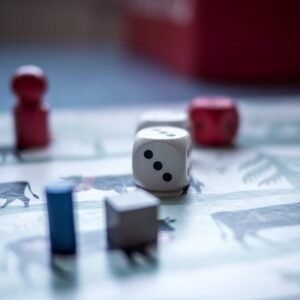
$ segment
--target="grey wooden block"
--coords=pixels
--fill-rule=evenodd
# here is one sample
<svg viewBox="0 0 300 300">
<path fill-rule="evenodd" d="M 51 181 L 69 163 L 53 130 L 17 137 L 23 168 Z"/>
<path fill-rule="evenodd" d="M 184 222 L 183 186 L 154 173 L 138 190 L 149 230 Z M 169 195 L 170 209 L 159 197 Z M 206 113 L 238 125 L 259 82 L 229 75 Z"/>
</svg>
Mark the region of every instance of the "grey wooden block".
<svg viewBox="0 0 300 300">
<path fill-rule="evenodd" d="M 151 194 L 140 190 L 136 190 L 125 194 L 106 198 L 105 202 L 106 214 L 107 238 L 109 243 L 115 246 L 125 249 L 138 247 L 153 243 L 156 243 L 158 230 L 158 210 L 159 200 Z"/>
</svg>

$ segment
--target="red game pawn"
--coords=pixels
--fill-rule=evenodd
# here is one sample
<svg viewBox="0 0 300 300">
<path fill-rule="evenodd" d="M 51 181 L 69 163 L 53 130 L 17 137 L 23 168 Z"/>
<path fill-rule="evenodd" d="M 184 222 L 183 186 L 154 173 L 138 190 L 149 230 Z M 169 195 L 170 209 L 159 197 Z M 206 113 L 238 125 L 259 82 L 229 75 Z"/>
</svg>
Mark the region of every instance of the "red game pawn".
<svg viewBox="0 0 300 300">
<path fill-rule="evenodd" d="M 47 89 L 47 80 L 43 70 L 36 66 L 23 66 L 18 68 L 13 76 L 11 84 L 12 90 L 17 97 L 17 103 L 14 108 L 14 115 L 16 139 L 16 147 L 19 149 L 32 149 L 46 147 L 50 141 L 50 134 L 48 117 L 49 113 L 49 107 L 47 103 L 43 103 L 43 96 Z"/>
<path fill-rule="evenodd" d="M 234 100 L 228 97 L 220 96 L 214 97 L 198 97 L 191 102 L 189 109 L 189 115 L 191 127 L 191 134 L 195 143 L 207 146 L 226 146 L 232 143 L 237 133 L 239 125 L 239 114 Z"/>
</svg>

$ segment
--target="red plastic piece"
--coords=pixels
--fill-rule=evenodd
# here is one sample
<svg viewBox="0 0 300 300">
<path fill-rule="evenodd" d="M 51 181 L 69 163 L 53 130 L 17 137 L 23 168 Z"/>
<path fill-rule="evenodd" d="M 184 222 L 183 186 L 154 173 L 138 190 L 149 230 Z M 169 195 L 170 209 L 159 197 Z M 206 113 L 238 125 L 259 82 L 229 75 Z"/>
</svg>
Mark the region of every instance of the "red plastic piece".
<svg viewBox="0 0 300 300">
<path fill-rule="evenodd" d="M 150 0 L 126 0 L 126 7 L 128 42 L 129 45 L 134 52 L 148 56 L 179 72 L 190 75 L 195 75 L 198 73 L 200 54 L 198 46 L 200 37 L 199 24 L 198 20 L 196 16 L 198 8 L 198 0 L 160 0 L 156 1 Z"/>
<path fill-rule="evenodd" d="M 191 134 L 195 143 L 207 146 L 228 146 L 232 143 L 238 131 L 239 125 L 239 116 L 237 106 L 232 98 L 220 96 L 216 96 L 214 97 L 200 97 L 193 100 L 189 107 L 189 114 L 191 130 Z"/>
<path fill-rule="evenodd" d="M 47 89 L 47 80 L 43 70 L 36 66 L 23 66 L 18 68 L 13 76 L 11 84 L 13 91 L 17 97 L 17 103 L 14 108 L 15 133 L 16 135 L 16 147 L 19 149 L 29 149 L 42 148 L 48 146 L 51 138 L 50 136 L 49 123 L 48 119 L 50 110 L 48 104 L 43 103 L 43 96 Z"/>
<path fill-rule="evenodd" d="M 126 0 L 126 10 L 129 45 L 134 51 L 151 57 L 177 71 L 192 76 L 199 76 L 209 79 L 242 80 L 280 80 L 300 77 L 300 0 L 223 0 Z"/>
</svg>

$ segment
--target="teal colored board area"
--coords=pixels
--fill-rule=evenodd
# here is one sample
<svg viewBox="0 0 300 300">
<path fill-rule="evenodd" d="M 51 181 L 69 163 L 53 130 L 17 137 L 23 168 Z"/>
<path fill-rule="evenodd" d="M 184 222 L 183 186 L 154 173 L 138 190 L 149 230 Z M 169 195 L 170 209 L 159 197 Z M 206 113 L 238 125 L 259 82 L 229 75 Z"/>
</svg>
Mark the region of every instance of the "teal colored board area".
<svg viewBox="0 0 300 300">
<path fill-rule="evenodd" d="M 174 73 L 160 65 L 141 57 L 134 56 L 121 47 L 105 46 L 97 46 L 83 47 L 76 45 L 72 46 L 42 45 L 1 45 L 0 52 L 0 110 L 9 110 L 14 100 L 9 87 L 10 76 L 16 68 L 25 64 L 37 64 L 45 70 L 49 78 L 50 86 L 49 92 L 46 97 L 54 108 L 66 108 L 129 105 L 159 103 L 169 104 L 186 102 L 197 95 L 210 94 L 224 94 L 242 97 L 285 95 L 300 95 L 300 83 L 270 84 L 265 83 L 253 84 L 239 84 L 216 82 L 204 82 L 200 80 L 191 80 Z"/>
</svg>

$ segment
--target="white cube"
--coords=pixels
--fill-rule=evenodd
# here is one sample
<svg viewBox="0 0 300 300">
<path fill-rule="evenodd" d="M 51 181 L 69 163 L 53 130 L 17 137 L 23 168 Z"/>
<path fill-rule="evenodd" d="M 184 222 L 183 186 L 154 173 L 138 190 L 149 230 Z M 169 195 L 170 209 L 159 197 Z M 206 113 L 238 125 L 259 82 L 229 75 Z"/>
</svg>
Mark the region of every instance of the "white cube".
<svg viewBox="0 0 300 300">
<path fill-rule="evenodd" d="M 157 242 L 158 224 L 158 209 L 159 201 L 157 198 L 150 194 L 141 190 L 137 190 L 124 194 L 110 197 L 105 200 L 106 216 L 107 236 L 108 242 L 118 247 L 125 249 L 138 247 Z"/>
<path fill-rule="evenodd" d="M 149 111 L 141 115 L 136 131 L 137 132 L 145 128 L 159 126 L 168 126 L 181 128 L 187 130 L 188 130 L 188 120 L 186 112 L 182 111 L 162 110 L 158 110 L 156 111 Z"/>
<path fill-rule="evenodd" d="M 179 191 L 187 187 L 190 181 L 190 167 L 191 139 L 189 133 L 184 129 L 172 127 L 152 127 L 141 130 L 137 133 L 133 147 L 132 158 L 132 164 L 133 176 L 136 184 L 141 187 L 152 192 L 167 193 Z"/>
</svg>

